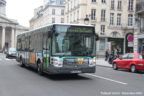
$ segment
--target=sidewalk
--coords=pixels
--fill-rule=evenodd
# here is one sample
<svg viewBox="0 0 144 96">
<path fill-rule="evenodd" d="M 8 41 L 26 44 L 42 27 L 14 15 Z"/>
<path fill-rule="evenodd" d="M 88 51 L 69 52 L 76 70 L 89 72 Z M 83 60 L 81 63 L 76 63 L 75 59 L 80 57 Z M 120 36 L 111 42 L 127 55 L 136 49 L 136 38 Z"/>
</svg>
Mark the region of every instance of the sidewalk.
<svg viewBox="0 0 144 96">
<path fill-rule="evenodd" d="M 96 66 L 100 66 L 112 68 L 112 64 L 109 64 L 107 60 L 106 62 L 104 58 L 97 58 L 96 61 Z"/>
</svg>

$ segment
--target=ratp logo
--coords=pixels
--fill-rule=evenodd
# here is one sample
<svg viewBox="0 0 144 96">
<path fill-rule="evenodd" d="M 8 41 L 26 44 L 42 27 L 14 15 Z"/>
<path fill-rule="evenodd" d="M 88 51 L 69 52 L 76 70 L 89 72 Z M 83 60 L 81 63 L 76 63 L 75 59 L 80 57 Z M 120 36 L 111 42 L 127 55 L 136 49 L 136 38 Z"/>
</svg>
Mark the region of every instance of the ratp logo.
<svg viewBox="0 0 144 96">
<path fill-rule="evenodd" d="M 85 61 L 85 59 L 83 58 L 76 58 L 75 60 L 78 64 L 82 65 Z"/>
</svg>

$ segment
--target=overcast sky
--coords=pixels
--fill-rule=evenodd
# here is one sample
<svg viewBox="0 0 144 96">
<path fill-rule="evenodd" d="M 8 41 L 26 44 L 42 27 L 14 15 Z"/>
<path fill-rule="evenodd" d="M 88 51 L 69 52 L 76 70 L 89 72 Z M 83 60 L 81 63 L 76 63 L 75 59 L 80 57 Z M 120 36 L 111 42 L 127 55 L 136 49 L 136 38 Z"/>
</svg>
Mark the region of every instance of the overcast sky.
<svg viewBox="0 0 144 96">
<path fill-rule="evenodd" d="M 6 12 L 8 18 L 12 19 L 16 19 L 19 23 L 19 24 L 24 26 L 29 27 L 29 21 L 33 16 L 34 12 L 34 8 L 36 8 L 42 5 L 43 4 L 43 0 L 5 0 L 7 1 Z"/>
</svg>

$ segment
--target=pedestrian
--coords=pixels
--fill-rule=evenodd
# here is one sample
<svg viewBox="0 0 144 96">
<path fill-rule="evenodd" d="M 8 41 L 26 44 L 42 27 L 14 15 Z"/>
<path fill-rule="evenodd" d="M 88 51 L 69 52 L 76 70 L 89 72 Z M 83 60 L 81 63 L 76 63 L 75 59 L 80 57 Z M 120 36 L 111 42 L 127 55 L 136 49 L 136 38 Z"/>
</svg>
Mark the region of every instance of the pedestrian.
<svg viewBox="0 0 144 96">
<path fill-rule="evenodd" d="M 114 55 L 116 58 L 117 54 L 117 50 L 118 49 L 114 48 Z"/>
<path fill-rule="evenodd" d="M 117 51 L 117 56 L 119 57 L 120 52 L 118 48 Z"/>
<path fill-rule="evenodd" d="M 107 61 L 109 57 L 109 53 L 108 50 L 106 50 L 105 55 L 105 61 Z"/>
<path fill-rule="evenodd" d="M 133 51 L 134 50 L 130 49 L 130 53 L 133 53 Z"/>
</svg>

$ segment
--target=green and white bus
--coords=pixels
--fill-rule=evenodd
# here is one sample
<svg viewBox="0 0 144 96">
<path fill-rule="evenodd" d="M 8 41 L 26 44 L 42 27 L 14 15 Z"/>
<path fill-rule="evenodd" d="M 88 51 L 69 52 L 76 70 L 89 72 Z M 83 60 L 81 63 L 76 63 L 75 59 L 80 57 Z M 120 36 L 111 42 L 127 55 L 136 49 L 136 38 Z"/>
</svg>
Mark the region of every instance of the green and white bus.
<svg viewBox="0 0 144 96">
<path fill-rule="evenodd" d="M 68 74 L 89 73 L 94 73 L 96 69 L 96 42 L 98 39 L 98 35 L 96 35 L 94 26 L 89 25 L 84 25 L 64 24 L 54 24 L 43 27 L 17 35 L 17 58 L 16 56 L 17 61 L 21 63 L 21 66 L 29 66 L 37 69 L 37 70 L 39 74 L 45 73 L 52 74 Z"/>
</svg>

